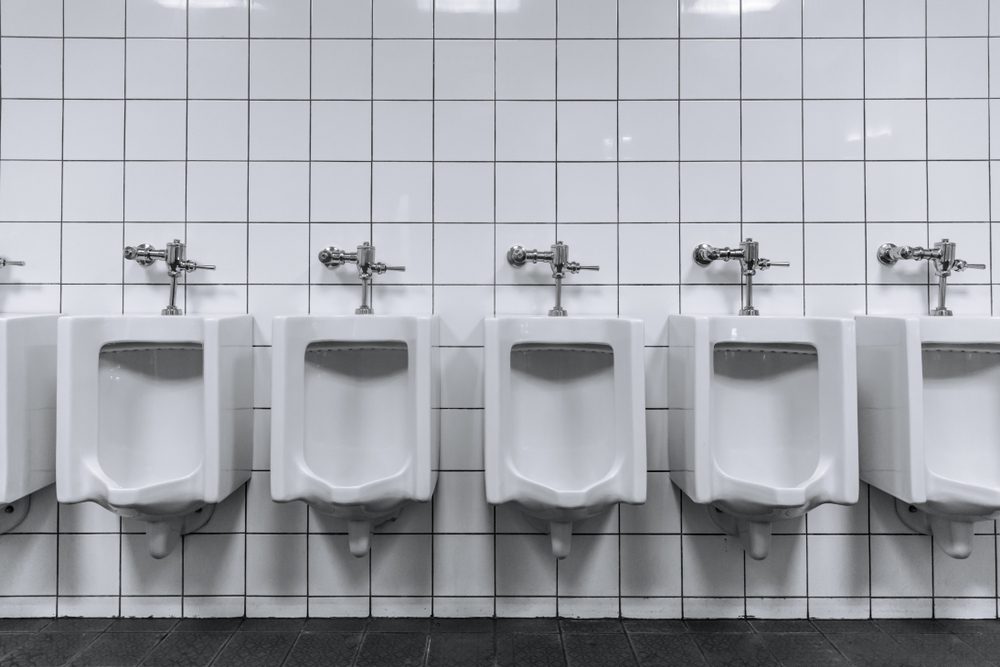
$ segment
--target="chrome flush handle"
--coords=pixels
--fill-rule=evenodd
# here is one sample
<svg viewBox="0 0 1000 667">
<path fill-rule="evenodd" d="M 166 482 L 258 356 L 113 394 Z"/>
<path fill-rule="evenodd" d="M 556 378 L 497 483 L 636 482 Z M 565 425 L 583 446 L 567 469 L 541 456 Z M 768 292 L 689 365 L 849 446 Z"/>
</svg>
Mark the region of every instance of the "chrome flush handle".
<svg viewBox="0 0 1000 667">
<path fill-rule="evenodd" d="M 970 269 L 984 270 L 988 267 L 982 263 L 972 263 L 956 258 L 956 243 L 944 238 L 931 248 L 926 248 L 919 246 L 900 246 L 890 243 L 881 244 L 875 254 L 881 264 L 892 267 L 900 260 L 929 260 L 938 279 L 938 305 L 930 310 L 930 314 L 936 316 L 950 316 L 954 313 L 946 307 L 947 287 L 947 279 L 951 274 Z"/>
<path fill-rule="evenodd" d="M 347 263 L 355 263 L 362 286 L 362 303 L 354 312 L 367 315 L 375 313 L 370 303 L 371 282 L 374 274 L 382 275 L 388 271 L 405 271 L 407 267 L 400 265 L 388 265 L 384 263 L 375 261 L 375 247 L 367 241 L 358 246 L 355 252 L 346 251 L 330 245 L 318 253 L 318 260 L 329 269 L 335 269 Z"/>
<path fill-rule="evenodd" d="M 176 306 L 176 296 L 177 280 L 180 275 L 192 272 L 198 269 L 215 270 L 215 265 L 202 264 L 186 258 L 186 244 L 178 239 L 174 239 L 166 245 L 165 249 L 161 250 L 155 249 L 151 244 L 141 244 L 137 246 L 125 246 L 123 253 L 124 259 L 134 261 L 142 267 L 148 267 L 160 260 L 166 263 L 170 280 L 170 291 L 168 305 L 161 311 L 161 315 L 182 315 L 183 311 Z"/>
<path fill-rule="evenodd" d="M 523 267 L 527 262 L 536 263 L 541 262 L 550 264 L 552 276 L 555 281 L 555 306 L 547 312 L 549 316 L 567 316 L 567 311 L 562 305 L 562 282 L 567 272 L 575 274 L 586 270 L 597 271 L 601 268 L 597 265 L 585 265 L 569 260 L 569 246 L 557 240 L 551 247 L 549 251 L 529 250 L 519 245 L 515 245 L 509 248 L 506 254 L 507 262 L 515 268 Z"/>
<path fill-rule="evenodd" d="M 709 266 L 712 262 L 721 260 L 727 262 L 731 260 L 739 261 L 744 285 L 742 305 L 739 314 L 745 316 L 759 316 L 759 310 L 753 306 L 753 279 L 757 271 L 762 271 L 774 267 L 789 267 L 791 262 L 781 261 L 774 261 L 760 256 L 759 247 L 759 242 L 749 237 L 736 248 L 724 247 L 716 247 L 706 243 L 699 244 L 695 249 L 693 255 L 695 262 L 701 266 Z"/>
</svg>

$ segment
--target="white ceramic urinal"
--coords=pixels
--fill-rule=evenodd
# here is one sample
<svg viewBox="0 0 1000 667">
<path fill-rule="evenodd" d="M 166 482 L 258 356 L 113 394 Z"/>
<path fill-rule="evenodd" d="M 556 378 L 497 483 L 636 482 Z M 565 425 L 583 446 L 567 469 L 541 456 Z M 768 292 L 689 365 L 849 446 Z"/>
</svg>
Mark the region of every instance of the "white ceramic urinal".
<svg viewBox="0 0 1000 667">
<path fill-rule="evenodd" d="M 861 479 L 895 497 L 897 513 L 905 524 L 917 531 L 933 535 L 935 542 L 951 557 L 966 558 L 972 550 L 974 522 L 995 517 L 1000 510 L 1000 318 L 858 316 L 857 321 Z"/>
<path fill-rule="evenodd" d="M 599 513 L 617 502 L 642 503 L 646 497 L 646 457 L 643 331 L 642 321 L 613 318 L 569 317 L 514 317 L 486 319 L 485 325 L 485 468 L 487 500 L 493 504 L 513 503 L 550 530 L 553 555 L 564 559 L 570 552 L 572 523 Z"/>
<path fill-rule="evenodd" d="M 249 480 L 252 446 L 252 321 L 249 315 L 226 316 L 142 316 L 66 317 L 59 320 L 57 466 L 57 497 L 61 503 L 93 501 L 122 516 L 146 522 L 150 554 L 160 559 L 172 551 L 182 534 L 195 530 L 207 521 L 216 505 Z"/>
<path fill-rule="evenodd" d="M 724 532 L 739 537 L 751 558 L 762 559 L 768 554 L 772 522 L 801 515 L 821 503 L 854 504 L 858 495 L 857 426 L 854 327 L 852 320 L 796 317 L 669 316 L 669 449 L 671 478 L 694 502 L 709 505 L 710 515 Z"/>
<path fill-rule="evenodd" d="M 351 553 L 359 557 L 369 553 L 372 526 L 395 517 L 407 503 L 430 501 L 437 479 L 439 442 L 439 392 L 438 325 L 436 317 L 358 315 L 343 317 L 300 316 L 275 318 L 273 330 L 272 452 L 271 474 L 272 496 L 278 502 L 301 500 L 319 511 L 347 520 Z"/>
<path fill-rule="evenodd" d="M 0 320 L 0 447 L 0 535 L 18 526 L 29 511 L 30 494 L 55 482 L 56 379 L 56 331 L 58 315 L 1 315 Z"/>
</svg>

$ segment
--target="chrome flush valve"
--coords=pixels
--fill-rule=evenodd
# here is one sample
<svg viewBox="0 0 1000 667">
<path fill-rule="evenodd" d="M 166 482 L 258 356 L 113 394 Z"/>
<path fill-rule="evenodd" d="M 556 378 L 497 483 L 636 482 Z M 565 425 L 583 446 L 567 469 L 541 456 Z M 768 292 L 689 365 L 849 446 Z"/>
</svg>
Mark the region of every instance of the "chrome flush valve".
<svg viewBox="0 0 1000 667">
<path fill-rule="evenodd" d="M 374 274 L 383 274 L 388 271 L 405 271 L 405 266 L 395 265 L 389 265 L 375 261 L 375 247 L 367 241 L 358 246 L 356 252 L 348 252 L 333 246 L 326 247 L 318 253 L 318 260 L 329 269 L 335 269 L 347 263 L 353 263 L 357 265 L 358 274 L 362 284 L 362 303 L 355 311 L 356 314 L 368 315 L 374 313 L 370 300 L 371 282 Z"/>
<path fill-rule="evenodd" d="M 189 273 L 198 269 L 215 270 L 215 265 L 200 264 L 186 258 L 186 245 L 177 238 L 166 245 L 166 249 L 158 250 L 149 244 L 141 244 L 137 246 L 125 246 L 123 256 L 126 260 L 133 260 L 142 267 L 149 267 L 158 260 L 164 261 L 168 269 L 168 275 L 171 281 L 168 306 L 161 311 L 161 315 L 182 315 L 183 311 L 176 306 L 176 297 L 177 279 L 183 273 Z"/>
<path fill-rule="evenodd" d="M 759 310 L 753 306 L 753 278 L 758 270 L 764 270 L 774 267 L 788 267 L 791 263 L 783 261 L 774 261 L 759 256 L 759 243 L 748 237 L 738 248 L 720 247 L 715 247 L 705 243 L 699 244 L 695 249 L 693 255 L 695 262 L 701 266 L 707 266 L 717 260 L 725 261 L 736 260 L 740 263 L 744 287 L 742 294 L 742 305 L 738 315 L 747 316 L 759 316 Z"/>
<path fill-rule="evenodd" d="M 956 258 L 956 243 L 950 241 L 947 237 L 934 244 L 933 248 L 925 248 L 918 246 L 900 246 L 890 243 L 880 245 L 876 253 L 877 258 L 880 263 L 887 266 L 895 265 L 899 260 L 927 260 L 931 262 L 935 274 L 938 278 L 938 305 L 930 310 L 930 314 L 936 316 L 950 316 L 954 313 L 946 307 L 947 285 L 947 279 L 952 273 L 961 272 L 967 269 L 985 270 L 987 265 L 980 263 L 972 263 Z"/>
<path fill-rule="evenodd" d="M 554 307 L 548 311 L 548 316 L 567 316 L 567 311 L 562 306 L 562 282 L 567 272 L 575 274 L 583 270 L 599 271 L 599 265 L 583 265 L 569 260 L 569 246 L 557 240 L 551 247 L 550 251 L 528 250 L 519 245 L 515 245 L 509 248 L 506 255 L 508 263 L 515 268 L 520 267 L 529 262 L 535 263 L 540 262 L 549 263 L 555 283 L 556 293 Z"/>
</svg>

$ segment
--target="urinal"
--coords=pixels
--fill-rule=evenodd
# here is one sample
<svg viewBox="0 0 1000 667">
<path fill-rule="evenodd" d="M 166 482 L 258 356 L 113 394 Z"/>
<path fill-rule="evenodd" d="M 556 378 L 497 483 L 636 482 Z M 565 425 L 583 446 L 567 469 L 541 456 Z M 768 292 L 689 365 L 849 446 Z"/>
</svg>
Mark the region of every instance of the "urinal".
<svg viewBox="0 0 1000 667">
<path fill-rule="evenodd" d="M 13 530 L 25 517 L 30 507 L 30 494 L 53 483 L 55 479 L 56 381 L 56 331 L 58 315 L 0 315 L 0 464 L 0 534 Z"/>
<path fill-rule="evenodd" d="M 357 262 L 363 283 L 363 303 L 353 316 L 308 316 L 276 317 L 273 326 L 271 481 L 272 498 L 278 502 L 305 501 L 317 511 L 346 520 L 351 553 L 359 558 L 369 553 L 372 527 L 395 518 L 407 504 L 430 501 L 438 477 L 440 396 L 438 321 L 436 316 L 374 316 L 369 298 L 370 276 L 393 268 L 374 262 L 374 247 L 364 243 L 355 254 L 329 248 L 320 253 L 320 260 L 332 269 L 346 262 Z"/>
<path fill-rule="evenodd" d="M 858 497 L 857 409 L 854 322 L 847 319 L 804 317 L 759 317 L 752 301 L 752 278 L 758 270 L 787 265 L 759 257 L 758 243 L 749 238 L 737 248 L 715 248 L 703 244 L 695 249 L 694 260 L 703 266 L 717 260 L 738 260 L 742 268 L 744 298 L 740 316 L 672 315 L 668 317 L 668 401 L 671 409 L 668 427 L 668 449 L 672 481 L 696 503 L 707 505 L 710 517 L 723 532 L 740 539 L 748 556 L 760 560 L 769 554 L 772 522 L 796 517 L 823 503 L 852 504 Z"/>
<path fill-rule="evenodd" d="M 570 554 L 573 522 L 591 517 L 620 502 L 638 504 L 646 501 L 646 456 L 643 322 L 613 317 L 564 317 L 559 290 L 562 274 L 586 268 L 568 261 L 568 247 L 558 242 L 549 253 L 512 248 L 507 258 L 517 267 L 528 261 L 550 262 L 557 281 L 556 305 L 547 317 L 489 317 L 485 322 L 485 470 L 487 501 L 493 504 L 513 503 L 550 534 L 552 554 L 561 560 Z"/>
<path fill-rule="evenodd" d="M 252 448 L 252 318 L 247 315 L 225 316 L 71 316 L 59 320 L 58 349 L 57 498 L 62 503 L 95 502 L 124 517 L 145 521 L 150 555 L 160 559 L 175 549 L 181 535 L 204 525 L 216 505 L 249 480 Z"/>
</svg>

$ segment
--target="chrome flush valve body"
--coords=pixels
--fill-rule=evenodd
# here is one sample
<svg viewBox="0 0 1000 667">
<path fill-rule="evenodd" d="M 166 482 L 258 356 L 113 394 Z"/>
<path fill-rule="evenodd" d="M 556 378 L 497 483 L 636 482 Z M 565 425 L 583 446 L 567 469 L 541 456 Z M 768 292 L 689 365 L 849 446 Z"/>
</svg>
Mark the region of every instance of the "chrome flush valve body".
<svg viewBox="0 0 1000 667">
<path fill-rule="evenodd" d="M 774 261 L 759 256 L 759 242 L 749 237 L 736 248 L 724 247 L 715 247 L 705 243 L 699 244 L 695 249 L 693 255 L 695 262 L 701 266 L 707 266 L 717 260 L 725 261 L 736 260 L 740 262 L 742 280 L 744 287 L 742 294 L 742 304 L 738 315 L 745 316 L 756 316 L 760 314 L 758 309 L 753 304 L 753 278 L 759 270 L 764 270 L 774 267 L 788 267 L 791 263 L 783 261 Z"/>
<path fill-rule="evenodd" d="M 335 269 L 347 263 L 355 263 L 362 286 L 362 298 L 361 305 L 355 309 L 355 314 L 368 315 L 373 314 L 374 310 L 370 304 L 371 282 L 374 274 L 381 275 L 388 271 L 405 271 L 405 266 L 395 265 L 389 265 L 375 261 L 375 246 L 366 241 L 357 247 L 356 252 L 348 252 L 333 246 L 326 247 L 318 253 L 318 260 L 329 269 Z"/>
<path fill-rule="evenodd" d="M 168 305 L 161 311 L 161 315 L 182 315 L 183 311 L 176 305 L 176 298 L 177 280 L 180 275 L 192 272 L 198 269 L 215 270 L 216 266 L 201 264 L 186 258 L 186 245 L 177 238 L 166 245 L 165 250 L 158 250 L 149 244 L 141 244 L 137 246 L 125 246 L 122 256 L 127 260 L 133 260 L 142 267 L 149 267 L 159 259 L 166 263 L 170 280 L 170 291 Z"/>
<path fill-rule="evenodd" d="M 884 243 L 877 248 L 876 257 L 880 263 L 887 266 L 895 265 L 899 260 L 929 260 L 938 279 L 938 305 L 930 310 L 930 315 L 937 316 L 950 316 L 954 313 L 946 307 L 947 287 L 947 279 L 953 273 L 961 272 L 968 269 L 985 270 L 987 265 L 980 263 L 972 263 L 956 258 L 956 243 L 950 241 L 947 237 L 934 244 L 933 248 L 926 248 L 918 246 L 900 246 L 890 243 Z"/>
<path fill-rule="evenodd" d="M 583 270 L 599 271 L 599 265 L 583 265 L 569 260 L 569 246 L 557 240 L 550 248 L 551 251 L 529 250 L 519 245 L 515 245 L 509 248 L 506 255 L 508 263 L 515 268 L 522 267 L 528 262 L 535 263 L 542 262 L 550 264 L 552 276 L 555 280 L 555 306 L 547 312 L 549 316 L 567 316 L 567 311 L 562 305 L 562 282 L 567 272 L 575 274 Z"/>
</svg>

